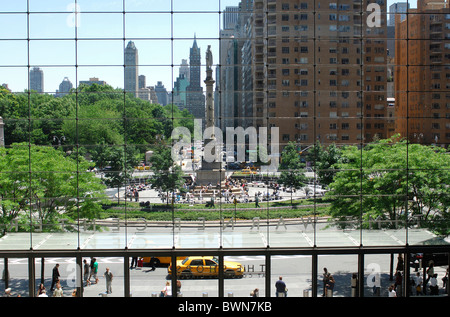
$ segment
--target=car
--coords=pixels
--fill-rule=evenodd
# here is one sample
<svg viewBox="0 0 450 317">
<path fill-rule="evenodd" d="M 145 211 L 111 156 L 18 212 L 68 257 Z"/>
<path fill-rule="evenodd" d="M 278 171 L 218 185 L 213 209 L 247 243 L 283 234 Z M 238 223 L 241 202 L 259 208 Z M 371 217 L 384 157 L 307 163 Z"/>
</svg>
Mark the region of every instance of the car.
<svg viewBox="0 0 450 317">
<path fill-rule="evenodd" d="M 217 277 L 219 273 L 219 262 L 218 258 L 214 257 L 201 257 L 197 256 L 195 257 L 188 257 L 183 260 L 177 260 L 177 266 L 176 271 L 177 277 L 182 278 L 205 277 Z M 229 278 L 239 277 L 243 277 L 245 269 L 244 266 L 237 262 L 224 261 L 224 277 Z M 170 277 L 172 274 L 172 267 L 171 264 L 168 268 L 168 273 Z"/>
</svg>

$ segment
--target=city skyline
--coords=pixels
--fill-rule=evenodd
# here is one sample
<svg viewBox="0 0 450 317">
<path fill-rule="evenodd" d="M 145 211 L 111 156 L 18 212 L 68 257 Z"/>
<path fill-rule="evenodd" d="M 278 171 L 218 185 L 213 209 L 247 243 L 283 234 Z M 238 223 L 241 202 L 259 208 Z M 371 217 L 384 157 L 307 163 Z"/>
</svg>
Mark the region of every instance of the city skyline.
<svg viewBox="0 0 450 317">
<path fill-rule="evenodd" d="M 105 81 L 114 88 L 124 88 L 124 49 L 131 39 L 139 50 L 139 75 L 146 75 L 148 86 L 155 86 L 160 80 L 170 92 L 178 76 L 179 68 L 183 59 L 189 59 L 189 51 L 195 36 L 202 53 L 210 45 L 217 64 L 220 50 L 219 38 L 223 23 L 223 14 L 218 14 L 219 6 L 222 13 L 226 6 L 238 6 L 239 0 L 198 1 L 186 8 L 184 1 L 140 1 L 136 0 L 118 1 L 99 0 L 92 3 L 81 0 L 77 1 L 80 13 L 77 23 L 77 40 L 74 40 L 74 1 L 46 1 L 44 6 L 33 1 L 29 2 L 29 35 L 27 31 L 27 0 L 12 2 L 2 0 L 0 25 L 5 31 L 0 37 L 0 42 L 4 48 L 0 54 L 0 84 L 6 83 L 13 92 L 23 92 L 28 86 L 28 71 L 34 67 L 40 67 L 45 75 L 45 92 L 53 94 L 58 90 L 59 85 L 66 76 L 76 86 L 80 82 L 95 77 Z M 416 1 L 409 1 L 411 9 L 416 7 Z M 203 55 L 201 74 L 205 73 Z M 397 1 L 387 1 L 387 7 Z M 47 18 L 52 13 L 52 19 Z M 122 9 L 126 10 L 125 17 Z"/>
<path fill-rule="evenodd" d="M 170 1 L 124 1 L 127 12 L 124 18 L 122 1 L 111 1 L 101 0 L 94 3 L 78 1 L 79 15 L 76 42 L 75 37 L 74 1 L 48 1 L 44 6 L 40 5 L 39 10 L 30 3 L 29 33 L 30 43 L 28 48 L 26 1 L 11 3 L 1 1 L 0 26 L 8 26 L 8 31 L 0 36 L 0 42 L 5 49 L 0 54 L 0 82 L 7 84 L 13 92 L 22 92 L 27 88 L 28 68 L 39 67 L 44 71 L 46 92 L 55 93 L 62 80 L 67 76 L 74 84 L 95 77 L 105 81 L 114 88 L 124 88 L 124 50 L 131 39 L 139 50 L 139 59 L 140 75 L 146 75 L 148 86 L 155 86 L 160 80 L 170 91 L 178 76 L 179 66 L 183 59 L 189 59 L 189 51 L 195 36 L 203 53 L 210 44 L 214 54 L 218 54 L 220 30 L 223 24 L 222 17 L 218 13 L 220 3 L 222 12 L 226 6 L 236 6 L 239 0 L 198 1 L 188 7 L 181 1 L 173 1 L 173 15 L 171 11 Z M 48 19 L 50 13 L 53 19 Z"/>
</svg>

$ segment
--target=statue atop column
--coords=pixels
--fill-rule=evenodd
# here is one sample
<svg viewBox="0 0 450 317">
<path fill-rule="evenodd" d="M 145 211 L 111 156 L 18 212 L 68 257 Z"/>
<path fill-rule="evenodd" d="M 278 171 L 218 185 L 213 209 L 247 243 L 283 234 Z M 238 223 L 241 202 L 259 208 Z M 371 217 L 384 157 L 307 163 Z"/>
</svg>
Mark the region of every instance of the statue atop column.
<svg viewBox="0 0 450 317">
<path fill-rule="evenodd" d="M 213 58 L 211 50 L 211 45 L 208 45 L 208 47 L 206 53 L 206 64 L 207 70 L 211 70 L 212 68 L 213 62 Z"/>
</svg>

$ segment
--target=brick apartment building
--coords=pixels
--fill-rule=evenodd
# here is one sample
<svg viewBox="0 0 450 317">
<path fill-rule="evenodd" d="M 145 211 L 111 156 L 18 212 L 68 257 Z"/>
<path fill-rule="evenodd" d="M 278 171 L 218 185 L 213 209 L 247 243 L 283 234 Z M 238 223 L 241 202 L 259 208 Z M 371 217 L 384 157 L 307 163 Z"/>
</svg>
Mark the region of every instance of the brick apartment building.
<svg viewBox="0 0 450 317">
<path fill-rule="evenodd" d="M 396 132 L 414 142 L 425 144 L 448 144 L 450 140 L 450 35 L 450 12 L 448 0 L 418 0 L 416 9 L 411 10 L 404 21 L 396 20 L 395 90 L 396 108 Z"/>
<path fill-rule="evenodd" d="M 376 27 L 369 27 L 366 22 L 370 13 L 366 7 L 371 1 L 349 0 L 339 1 L 285 0 L 254 0 L 253 10 L 244 28 L 247 37 L 242 49 L 242 109 L 239 113 L 252 113 L 252 126 L 280 127 L 280 144 L 292 141 L 307 145 L 318 141 L 323 144 L 360 144 L 387 137 L 387 61 L 386 38 L 386 4 L 382 1 L 377 1 L 381 14 Z"/>
</svg>

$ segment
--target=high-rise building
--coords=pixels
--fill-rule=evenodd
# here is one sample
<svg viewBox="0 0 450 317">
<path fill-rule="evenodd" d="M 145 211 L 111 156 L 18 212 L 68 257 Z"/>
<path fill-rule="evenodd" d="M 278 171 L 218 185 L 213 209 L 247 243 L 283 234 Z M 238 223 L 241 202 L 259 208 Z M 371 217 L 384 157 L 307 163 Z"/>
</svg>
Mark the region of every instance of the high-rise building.
<svg viewBox="0 0 450 317">
<path fill-rule="evenodd" d="M 44 74 L 42 70 L 38 67 L 32 67 L 34 68 L 30 70 L 29 81 L 30 90 L 35 91 L 39 93 L 43 93 L 44 91 Z"/>
<path fill-rule="evenodd" d="M 253 127 L 279 127 L 280 144 L 284 145 L 291 141 L 306 144 L 313 144 L 318 141 L 323 144 L 358 144 L 386 137 L 386 65 L 387 61 L 386 40 L 386 8 L 384 4 L 380 5 L 381 14 L 374 26 L 367 26 L 366 18 L 359 13 L 364 10 L 361 1 L 348 0 L 326 3 L 309 0 L 288 0 L 284 1 L 254 0 L 252 13 L 245 26 L 247 40 L 242 49 L 242 91 L 243 108 L 252 109 Z"/>
<path fill-rule="evenodd" d="M 223 29 L 234 29 L 234 28 L 238 22 L 239 14 L 239 6 L 227 6 L 224 11 L 223 14 Z"/>
<path fill-rule="evenodd" d="M 166 106 L 168 103 L 168 94 L 167 90 L 164 86 L 161 81 L 158 81 L 156 86 L 154 87 L 158 100 L 159 104 L 163 105 L 161 106 Z"/>
<path fill-rule="evenodd" d="M 196 37 L 194 35 L 194 40 L 192 48 L 190 50 L 190 63 L 189 61 L 190 68 L 189 72 L 190 72 L 189 86 L 187 88 L 186 103 L 186 107 L 191 113 L 195 118 L 205 118 L 205 97 L 203 93 L 203 89 L 201 85 L 201 51 L 197 43 Z"/>
<path fill-rule="evenodd" d="M 125 92 L 131 93 L 137 97 L 138 95 L 138 82 L 139 84 L 138 77 L 138 50 L 133 42 L 129 41 L 125 49 L 124 56 L 125 60 L 124 69 L 124 86 Z"/>
<path fill-rule="evenodd" d="M 395 22 L 396 16 L 400 16 L 401 21 L 402 21 L 406 18 L 406 14 L 408 10 L 410 7 L 410 3 L 408 2 L 399 2 L 393 4 L 389 6 L 389 13 L 388 26 L 394 26 Z"/>
<path fill-rule="evenodd" d="M 412 142 L 427 144 L 448 144 L 450 140 L 450 125 L 449 121 L 450 97 L 450 72 L 448 68 L 450 61 L 450 46 L 448 41 L 450 25 L 450 12 L 448 0 L 418 0 L 416 9 L 410 9 L 406 19 L 402 21 L 397 18 L 396 23 L 395 85 L 396 121 L 396 132 L 407 138 Z"/>
<path fill-rule="evenodd" d="M 185 79 L 189 80 L 190 76 L 190 69 L 189 65 L 187 61 L 187 59 L 182 59 L 182 62 L 179 68 L 179 77 L 181 78 L 183 75 Z"/>
<path fill-rule="evenodd" d="M 56 96 L 61 97 L 69 93 L 72 88 L 73 88 L 73 84 L 71 82 L 68 78 L 69 77 L 65 77 L 61 83 L 60 82 L 59 88 L 56 93 Z"/>
<path fill-rule="evenodd" d="M 144 88 L 146 88 L 146 76 L 144 75 L 139 75 L 138 80 L 138 87 L 139 89 Z"/>
</svg>

